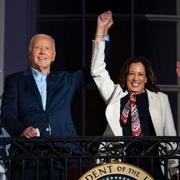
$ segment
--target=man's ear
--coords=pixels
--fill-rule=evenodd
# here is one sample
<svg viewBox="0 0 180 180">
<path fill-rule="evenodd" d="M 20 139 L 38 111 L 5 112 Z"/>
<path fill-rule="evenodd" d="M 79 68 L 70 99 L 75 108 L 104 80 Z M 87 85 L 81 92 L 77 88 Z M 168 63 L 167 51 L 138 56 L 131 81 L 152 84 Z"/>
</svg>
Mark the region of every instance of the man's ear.
<svg viewBox="0 0 180 180">
<path fill-rule="evenodd" d="M 52 61 L 54 61 L 56 56 L 56 51 L 54 51 L 54 56 Z"/>
<path fill-rule="evenodd" d="M 31 52 L 29 50 L 28 55 L 28 57 L 31 62 Z"/>
</svg>

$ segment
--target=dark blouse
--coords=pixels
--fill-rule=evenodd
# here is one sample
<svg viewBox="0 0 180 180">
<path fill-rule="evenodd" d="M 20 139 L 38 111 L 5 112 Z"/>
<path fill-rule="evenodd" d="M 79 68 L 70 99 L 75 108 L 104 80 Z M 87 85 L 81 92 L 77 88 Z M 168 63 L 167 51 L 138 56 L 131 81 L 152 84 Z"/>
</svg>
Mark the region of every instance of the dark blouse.
<svg viewBox="0 0 180 180">
<path fill-rule="evenodd" d="M 152 120 L 149 111 L 149 105 L 148 101 L 147 92 L 140 94 L 136 96 L 137 107 L 140 121 L 142 130 L 142 135 L 145 136 L 154 136 L 156 135 L 155 132 L 152 122 Z M 121 124 L 123 131 L 123 135 L 126 136 L 131 136 L 131 116 L 129 111 L 129 113 L 128 120 L 126 124 L 121 123 Z M 129 99 L 129 94 L 127 95 L 121 99 L 121 107 L 120 111 L 122 115 L 122 113 L 123 109 L 125 105 Z"/>
<path fill-rule="evenodd" d="M 156 136 L 156 135 L 150 114 L 149 110 L 149 106 L 147 92 L 146 92 L 136 96 L 136 102 L 140 121 L 142 130 L 142 136 Z M 160 162 L 156 159 L 154 159 L 153 163 L 148 159 L 145 158 L 139 159 L 139 162 L 132 158 L 127 158 L 126 157 L 125 162 L 137 165 L 153 175 L 154 178 L 158 180 L 164 180 L 165 178 L 160 167 Z M 147 149 L 152 146 L 151 142 L 147 142 L 149 143 L 138 143 L 130 145 L 129 144 L 126 150 L 126 154 L 130 156 L 134 154 L 134 153 L 138 154 L 142 153 L 144 149 Z M 121 124 L 123 131 L 123 136 L 131 136 L 131 116 L 129 111 L 129 113 L 128 120 L 126 124 L 121 123 Z M 122 114 L 123 109 L 125 105 L 129 99 L 129 94 L 127 95 L 121 99 L 121 106 L 120 113 Z M 152 154 L 157 155 L 158 153 L 158 149 L 156 148 L 149 152 L 149 154 Z M 150 171 L 153 169 L 151 169 L 153 166 L 154 172 Z"/>
</svg>

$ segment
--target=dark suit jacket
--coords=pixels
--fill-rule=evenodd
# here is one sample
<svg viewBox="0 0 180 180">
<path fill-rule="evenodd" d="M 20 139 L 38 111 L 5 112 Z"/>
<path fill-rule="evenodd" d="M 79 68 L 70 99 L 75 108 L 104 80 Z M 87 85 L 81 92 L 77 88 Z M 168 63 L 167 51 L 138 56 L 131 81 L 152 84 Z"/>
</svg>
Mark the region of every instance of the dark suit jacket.
<svg viewBox="0 0 180 180">
<path fill-rule="evenodd" d="M 44 111 L 42 106 L 41 97 L 32 74 L 31 69 L 10 75 L 5 79 L 4 92 L 2 98 L 1 115 L 2 125 L 9 133 L 13 137 L 20 136 L 23 130 L 29 126 L 32 126 L 39 129 L 41 136 L 49 136 L 48 128 L 50 123 L 52 130 L 52 136 L 72 136 L 76 135 L 76 131 L 73 124 L 71 114 L 71 102 L 74 94 L 76 90 L 87 83 L 85 76 L 85 71 L 81 70 L 73 73 L 72 74 L 65 71 L 62 71 L 50 74 L 47 78 L 47 97 L 46 110 Z"/>
</svg>

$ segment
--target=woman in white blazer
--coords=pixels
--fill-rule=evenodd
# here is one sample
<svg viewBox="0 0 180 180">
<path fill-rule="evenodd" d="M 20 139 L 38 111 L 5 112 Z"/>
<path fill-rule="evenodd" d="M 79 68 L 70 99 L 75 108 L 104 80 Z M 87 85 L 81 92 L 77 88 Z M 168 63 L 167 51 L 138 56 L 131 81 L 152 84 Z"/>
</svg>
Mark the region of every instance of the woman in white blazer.
<svg viewBox="0 0 180 180">
<path fill-rule="evenodd" d="M 109 29 L 113 25 L 112 14 L 109 10 L 99 16 L 97 20 L 97 29 L 96 34 L 95 41 L 93 41 L 93 48 L 91 68 L 91 74 L 96 84 L 103 99 L 107 105 L 105 114 L 108 122 L 108 125 L 105 131 L 104 135 L 109 136 L 176 136 L 175 128 L 169 101 L 167 95 L 163 93 L 158 91 L 156 84 L 156 79 L 154 75 L 153 71 L 149 62 L 146 58 L 142 57 L 137 57 L 128 59 L 125 63 L 120 72 L 119 84 L 116 84 L 112 81 L 108 72 L 106 69 L 106 64 L 104 61 L 105 53 L 104 55 L 105 43 L 103 39 L 105 29 Z M 164 179 L 163 173 L 162 175 L 160 168 L 156 161 L 155 166 L 157 172 L 153 174 L 156 179 Z M 130 98 L 134 92 L 135 101 L 133 105 L 133 110 L 131 104 L 132 100 Z M 142 166 L 146 169 L 142 161 Z M 134 115 L 131 111 L 135 112 Z"/>
</svg>

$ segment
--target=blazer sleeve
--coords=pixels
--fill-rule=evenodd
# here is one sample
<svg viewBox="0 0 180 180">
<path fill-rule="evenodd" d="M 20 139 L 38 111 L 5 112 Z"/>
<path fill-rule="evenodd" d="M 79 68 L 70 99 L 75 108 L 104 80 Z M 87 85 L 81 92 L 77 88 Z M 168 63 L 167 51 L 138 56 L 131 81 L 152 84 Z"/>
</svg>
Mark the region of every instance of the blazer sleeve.
<svg viewBox="0 0 180 180">
<path fill-rule="evenodd" d="M 21 124 L 18 120 L 17 103 L 18 105 L 18 93 L 17 78 L 14 78 L 13 76 L 9 76 L 5 79 L 4 90 L 2 97 L 1 114 L 1 126 L 4 127 L 11 136 L 20 136 L 20 135 L 24 128 L 23 124 Z"/>
<path fill-rule="evenodd" d="M 91 66 L 88 62 L 87 66 L 85 66 L 82 70 L 84 76 L 85 84 L 89 84 L 94 82 L 90 72 L 90 66 Z M 111 45 L 109 41 L 105 40 L 105 45 L 104 54 L 105 58 L 104 59 L 105 63 L 106 63 L 108 64 L 111 52 Z"/>
<path fill-rule="evenodd" d="M 164 121 L 164 136 L 175 136 L 177 135 L 176 132 L 173 118 L 171 109 L 169 99 L 167 95 L 163 93 L 161 93 L 161 102 L 164 108 L 163 107 L 164 111 L 163 113 Z M 169 159 L 168 162 L 171 174 L 173 174 L 173 172 L 172 172 L 174 167 L 176 167 L 180 164 L 179 163 L 177 159 Z M 172 142 L 173 143 L 167 144 L 166 145 L 167 149 L 170 151 L 176 150 L 177 148 L 177 144 Z"/>
<path fill-rule="evenodd" d="M 109 73 L 106 69 L 105 56 L 105 43 L 104 41 L 98 42 L 93 41 L 92 59 L 91 62 L 91 74 L 99 90 L 102 97 L 106 103 L 107 105 L 110 100 L 113 93 L 116 87 L 116 86 L 112 80 L 111 79 Z"/>
<path fill-rule="evenodd" d="M 163 132 L 164 136 L 176 136 L 176 132 L 174 124 L 174 122 L 171 109 L 169 100 L 167 95 L 163 93 L 161 93 L 161 103 L 164 107 L 163 110 L 163 114 L 162 114 L 164 121 L 164 127 Z"/>
</svg>

